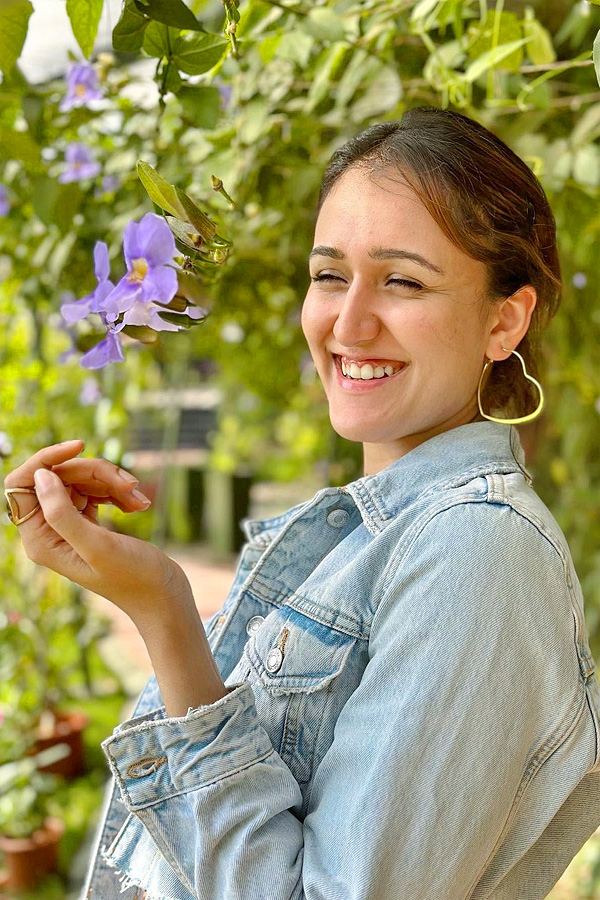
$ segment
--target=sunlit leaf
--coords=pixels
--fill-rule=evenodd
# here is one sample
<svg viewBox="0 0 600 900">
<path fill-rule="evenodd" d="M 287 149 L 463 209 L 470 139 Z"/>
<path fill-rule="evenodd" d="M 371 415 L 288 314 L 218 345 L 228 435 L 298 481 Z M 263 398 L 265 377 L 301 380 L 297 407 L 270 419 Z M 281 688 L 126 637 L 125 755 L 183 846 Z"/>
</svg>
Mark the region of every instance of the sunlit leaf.
<svg viewBox="0 0 600 900">
<path fill-rule="evenodd" d="M 173 49 L 173 60 L 180 70 L 189 75 L 197 75 L 208 71 L 220 61 L 229 46 L 229 42 L 220 36 L 213 34 L 195 34 L 184 37 L 180 37 Z"/>
<path fill-rule="evenodd" d="M 27 33 L 29 19 L 33 11 L 33 7 L 30 0 L 0 0 L 0 69 L 5 73 L 12 69 L 20 55 Z"/>
<path fill-rule="evenodd" d="M 66 10 L 70 20 L 73 33 L 85 57 L 89 57 L 92 52 L 97 33 L 103 6 L 103 0 L 66 0 Z"/>
<path fill-rule="evenodd" d="M 479 77 L 491 68 L 498 66 L 501 62 L 514 53 L 515 50 L 527 43 L 527 38 L 509 42 L 508 44 L 500 45 L 486 52 L 468 67 L 465 73 L 465 78 L 467 82 L 473 82 Z"/>
<path fill-rule="evenodd" d="M 196 31 L 206 31 L 202 25 L 182 0 L 133 0 L 135 7 L 140 14 L 153 20 L 175 28 Z"/>
<path fill-rule="evenodd" d="M 135 52 L 142 48 L 145 31 L 150 21 L 138 13 L 133 4 L 132 0 L 127 0 L 123 8 L 121 17 L 113 30 L 112 36 L 114 49 L 119 52 Z"/>
</svg>

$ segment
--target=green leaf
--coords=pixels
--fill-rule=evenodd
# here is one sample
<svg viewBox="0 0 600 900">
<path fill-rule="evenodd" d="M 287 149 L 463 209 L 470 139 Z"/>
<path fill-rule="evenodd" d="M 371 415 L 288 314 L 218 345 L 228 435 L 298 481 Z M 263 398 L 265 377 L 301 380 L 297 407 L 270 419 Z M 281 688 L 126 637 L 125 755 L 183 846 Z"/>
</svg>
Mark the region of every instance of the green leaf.
<svg viewBox="0 0 600 900">
<path fill-rule="evenodd" d="M 229 41 L 219 35 L 205 33 L 207 34 L 197 34 L 179 38 L 173 50 L 173 59 L 180 70 L 189 75 L 197 75 L 208 71 L 220 61 L 229 47 Z"/>
<path fill-rule="evenodd" d="M 0 68 L 5 74 L 12 69 L 20 55 L 27 33 L 29 18 L 34 10 L 30 0 L 0 0 Z"/>
<path fill-rule="evenodd" d="M 143 38 L 142 48 L 146 54 L 159 59 L 170 55 L 172 46 L 170 43 L 169 29 L 164 25 L 154 21 L 150 21 L 147 26 Z M 175 31 L 173 33 L 176 37 L 179 33 Z"/>
<path fill-rule="evenodd" d="M 326 49 L 319 59 L 322 63 L 316 70 L 311 87 L 308 93 L 305 109 L 305 113 L 311 113 L 328 94 L 333 81 L 345 60 L 350 48 L 347 44 L 338 41 Z"/>
<path fill-rule="evenodd" d="M 165 219 L 176 239 L 188 249 L 197 250 L 203 242 L 202 238 L 190 223 L 181 221 L 179 218 L 167 215 Z"/>
<path fill-rule="evenodd" d="M 103 0 L 66 0 L 66 10 L 70 20 L 73 33 L 84 55 L 87 59 L 91 55 L 96 37 L 103 6 Z"/>
<path fill-rule="evenodd" d="M 182 0 L 133 0 L 135 7 L 140 14 L 148 18 L 175 28 L 196 31 L 205 32 L 204 28 L 191 11 Z"/>
<path fill-rule="evenodd" d="M 553 45 L 551 35 L 543 25 L 534 18 L 526 18 L 523 22 L 523 29 L 528 41 L 526 51 L 531 61 L 535 65 L 544 65 L 556 61 L 556 52 Z"/>
<path fill-rule="evenodd" d="M 271 62 L 283 37 L 282 33 L 278 32 L 273 34 L 268 34 L 263 40 L 258 43 L 258 50 L 261 61 L 266 66 Z"/>
<path fill-rule="evenodd" d="M 20 160 L 29 168 L 35 171 L 42 168 L 40 147 L 32 140 L 28 133 L 24 132 L 18 132 L 0 126 L 0 158 L 9 159 Z"/>
<path fill-rule="evenodd" d="M 162 209 L 170 213 L 177 218 L 186 220 L 185 212 L 177 196 L 175 188 L 167 182 L 148 164 L 140 160 L 137 164 L 137 169 L 138 175 L 143 185 L 151 200 L 155 203 Z"/>
<path fill-rule="evenodd" d="M 158 339 L 158 333 L 147 326 L 127 325 L 121 330 L 126 334 L 145 344 L 155 343 Z"/>
<path fill-rule="evenodd" d="M 179 90 L 177 97 L 182 106 L 184 116 L 193 122 L 194 127 L 212 130 L 216 125 L 221 112 L 221 95 L 217 87 L 211 86 L 184 86 Z"/>
<path fill-rule="evenodd" d="M 138 161 L 137 168 L 139 177 L 150 198 L 162 209 L 184 222 L 189 222 L 197 232 L 205 240 L 211 240 L 217 229 L 209 218 L 202 213 L 185 193 L 167 182 L 148 164 L 143 161 Z"/>
<path fill-rule="evenodd" d="M 297 64 L 301 68 L 305 69 L 309 61 L 314 42 L 314 37 L 308 34 L 291 31 L 284 33 L 277 47 L 276 54 L 279 57 Z"/>
<path fill-rule="evenodd" d="M 473 63 L 493 49 L 494 45 L 498 47 L 507 45 L 511 42 L 520 40 L 524 35 L 523 22 L 512 12 L 499 12 L 488 8 L 485 20 L 470 25 L 467 32 L 468 37 L 467 52 Z M 517 46 L 515 50 L 505 58 L 503 68 L 513 71 L 518 71 L 523 59 L 523 50 L 521 46 Z"/>
<path fill-rule="evenodd" d="M 403 92 L 402 83 L 395 68 L 381 66 L 381 72 L 374 79 L 368 83 L 367 90 L 352 106 L 350 110 L 353 121 L 358 123 L 366 119 L 386 113 L 395 107 L 402 97 Z"/>
<path fill-rule="evenodd" d="M 159 311 L 159 317 L 168 322 L 173 324 L 182 326 L 189 329 L 195 325 L 199 324 L 205 319 L 192 319 L 185 315 L 173 313 Z"/>
<path fill-rule="evenodd" d="M 164 86 L 166 91 L 178 94 L 183 83 L 177 67 L 171 63 L 167 63 L 166 76 L 164 79 Z"/>
<path fill-rule="evenodd" d="M 597 34 L 593 44 L 593 59 L 596 76 L 598 82 L 600 85 L 600 30 Z"/>
<path fill-rule="evenodd" d="M 313 37 L 323 41 L 340 41 L 344 39 L 345 35 L 345 30 L 343 21 L 335 11 L 329 8 L 323 7 L 314 7 L 310 9 L 308 16 L 302 18 L 301 25 L 302 29 Z"/>
<path fill-rule="evenodd" d="M 185 218 L 197 231 L 205 241 L 211 240 L 216 231 L 215 225 L 205 214 L 201 212 L 188 195 L 179 188 L 175 188 L 177 197 L 184 211 Z"/>
<path fill-rule="evenodd" d="M 472 63 L 467 69 L 465 73 L 465 80 L 471 83 L 491 68 L 495 67 L 527 42 L 527 38 L 513 41 L 503 44 L 489 50 Z"/>
<path fill-rule="evenodd" d="M 43 175 L 35 179 L 33 183 L 32 198 L 35 213 L 42 222 L 49 227 L 56 224 L 61 231 L 69 231 L 73 225 L 73 219 L 80 207 L 82 199 L 81 187 L 76 183 L 70 183 L 62 185 L 54 178 Z"/>
<path fill-rule="evenodd" d="M 132 0 L 127 0 L 123 8 L 122 14 L 120 19 L 113 30 L 112 38 L 115 51 L 134 53 L 141 49 L 143 43 L 145 31 L 150 21 L 139 14 L 133 5 Z"/>
</svg>

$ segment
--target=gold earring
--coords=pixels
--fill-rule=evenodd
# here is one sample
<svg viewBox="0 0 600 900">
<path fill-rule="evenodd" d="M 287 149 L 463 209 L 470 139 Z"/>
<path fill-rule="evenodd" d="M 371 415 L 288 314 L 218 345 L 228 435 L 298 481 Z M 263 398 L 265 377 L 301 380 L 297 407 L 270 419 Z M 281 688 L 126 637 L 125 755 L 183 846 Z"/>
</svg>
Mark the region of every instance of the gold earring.
<svg viewBox="0 0 600 900">
<path fill-rule="evenodd" d="M 502 347 L 502 351 L 513 353 L 519 358 L 526 379 L 532 382 L 538 389 L 540 397 L 538 405 L 532 413 L 521 417 L 513 418 L 501 418 L 488 415 L 483 411 L 481 404 L 481 387 L 487 370 L 489 366 L 493 365 L 494 360 L 487 359 L 479 381 L 477 395 L 479 411 L 484 418 L 497 423 L 510 425 L 515 424 L 521 424 L 534 420 L 541 412 L 544 405 L 544 395 L 543 390 L 540 384 L 537 380 L 527 373 L 525 362 L 522 356 L 515 350 L 510 351 Z"/>
</svg>

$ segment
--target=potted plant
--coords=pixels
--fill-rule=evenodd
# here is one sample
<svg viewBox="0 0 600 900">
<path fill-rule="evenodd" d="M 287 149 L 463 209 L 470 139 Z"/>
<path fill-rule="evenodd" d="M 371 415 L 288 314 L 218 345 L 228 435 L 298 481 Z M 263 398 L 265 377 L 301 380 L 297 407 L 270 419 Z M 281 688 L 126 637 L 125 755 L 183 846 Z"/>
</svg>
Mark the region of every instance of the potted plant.
<svg viewBox="0 0 600 900">
<path fill-rule="evenodd" d="M 0 871 L 0 886 L 8 889 L 19 890 L 31 889 L 46 875 L 57 870 L 59 840 L 64 831 L 64 825 L 59 817 L 60 811 L 53 800 L 56 783 L 56 777 L 40 771 L 40 767 L 51 764 L 69 753 L 67 745 L 58 745 L 39 754 L 0 765 L 0 850 L 5 864 Z"/>
<path fill-rule="evenodd" d="M 5 724 L 13 724 L 20 744 L 20 753 L 35 754 L 56 744 L 67 743 L 71 752 L 45 767 L 44 771 L 70 778 L 79 777 L 85 770 L 83 731 L 89 720 L 83 712 L 65 709 L 64 702 L 70 703 L 77 694 L 90 695 L 91 678 L 87 669 L 87 657 L 82 651 L 97 632 L 74 586 L 68 584 L 53 573 L 29 571 L 30 565 L 15 554 L 10 569 L 5 559 L 0 564 L 0 571 L 10 599 L 10 605 L 0 603 L 0 631 L 2 635 L 3 652 L 0 659 L 0 705 L 5 711 Z M 0 734 L 0 762 L 15 758 L 10 745 Z"/>
</svg>

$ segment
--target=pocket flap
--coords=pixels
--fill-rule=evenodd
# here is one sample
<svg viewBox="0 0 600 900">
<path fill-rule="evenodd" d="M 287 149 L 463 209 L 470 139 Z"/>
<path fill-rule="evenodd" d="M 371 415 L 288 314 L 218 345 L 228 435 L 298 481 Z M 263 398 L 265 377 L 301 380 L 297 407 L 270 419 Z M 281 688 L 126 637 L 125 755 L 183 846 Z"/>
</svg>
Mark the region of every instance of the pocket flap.
<svg viewBox="0 0 600 900">
<path fill-rule="evenodd" d="M 288 606 L 284 606 L 269 614 L 261 626 L 248 641 L 245 651 L 248 662 L 261 684 L 274 693 L 311 692 L 323 688 L 340 673 L 357 638 L 320 623 Z"/>
</svg>

